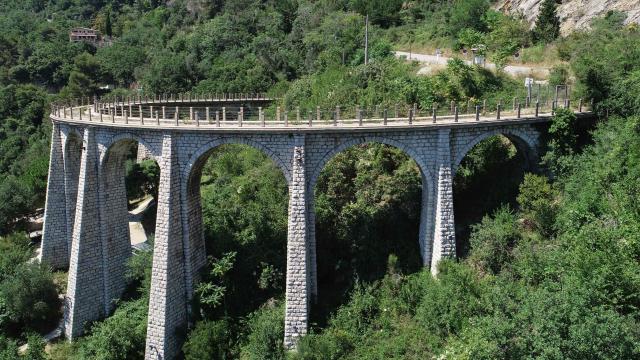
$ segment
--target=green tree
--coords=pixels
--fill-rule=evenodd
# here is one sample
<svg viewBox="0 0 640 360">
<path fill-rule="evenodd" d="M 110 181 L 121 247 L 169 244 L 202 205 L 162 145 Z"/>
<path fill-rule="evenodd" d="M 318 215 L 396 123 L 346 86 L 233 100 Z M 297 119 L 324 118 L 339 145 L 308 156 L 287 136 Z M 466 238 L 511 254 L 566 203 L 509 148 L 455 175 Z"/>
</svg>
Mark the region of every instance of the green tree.
<svg viewBox="0 0 640 360">
<path fill-rule="evenodd" d="M 543 0 L 540 6 L 538 17 L 537 16 L 535 27 L 533 31 L 534 37 L 537 41 L 548 43 L 556 39 L 560 34 L 560 20 L 557 14 L 557 0 Z"/>
</svg>

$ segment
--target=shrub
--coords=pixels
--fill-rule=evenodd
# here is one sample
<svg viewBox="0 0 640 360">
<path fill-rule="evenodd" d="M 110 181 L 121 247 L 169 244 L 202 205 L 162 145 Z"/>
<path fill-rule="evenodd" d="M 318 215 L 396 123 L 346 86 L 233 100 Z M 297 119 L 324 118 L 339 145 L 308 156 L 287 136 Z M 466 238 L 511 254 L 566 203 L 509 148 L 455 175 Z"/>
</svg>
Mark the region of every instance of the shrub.
<svg viewBox="0 0 640 360">
<path fill-rule="evenodd" d="M 559 195 L 549 182 L 546 177 L 532 174 L 525 174 L 524 180 L 520 186 L 517 200 L 526 223 L 530 224 L 544 236 L 550 236 L 552 232 L 558 208 L 557 198 Z"/>
<path fill-rule="evenodd" d="M 81 359 L 104 360 L 121 360 L 144 357 L 147 325 L 147 320 L 148 300 L 144 298 L 120 304 L 112 316 L 101 322 L 94 325 L 91 329 L 90 335 L 80 341 L 78 356 Z"/>
<path fill-rule="evenodd" d="M 515 214 L 507 207 L 502 207 L 495 212 L 492 217 L 485 216 L 480 224 L 473 225 L 470 239 L 471 247 L 470 263 L 482 272 L 486 272 L 494 274 L 498 274 L 503 268 L 509 264 L 512 258 L 512 250 L 520 238 L 520 229 L 517 223 Z"/>
<path fill-rule="evenodd" d="M 247 338 L 241 346 L 240 358 L 244 360 L 252 360 L 271 359 L 276 360 L 285 358 L 284 346 L 282 340 L 284 336 L 284 304 L 270 304 L 261 308 L 253 313 L 247 318 L 246 325 L 249 329 Z"/>
<path fill-rule="evenodd" d="M 230 338 L 229 322 L 223 319 L 218 321 L 203 321 L 198 323 L 189 335 L 187 340 L 183 347 L 184 354 L 186 360 L 213 359 L 229 359 L 233 358 L 233 343 Z"/>
<path fill-rule="evenodd" d="M 0 285 L 0 298 L 4 306 L 3 310 L 5 319 L 15 324 L 23 325 L 29 328 L 37 329 L 41 329 L 55 319 L 60 309 L 60 305 L 56 288 L 51 272 L 45 267 L 39 264 L 33 263 L 25 263 L 18 266 L 13 276 L 6 278 Z"/>
</svg>

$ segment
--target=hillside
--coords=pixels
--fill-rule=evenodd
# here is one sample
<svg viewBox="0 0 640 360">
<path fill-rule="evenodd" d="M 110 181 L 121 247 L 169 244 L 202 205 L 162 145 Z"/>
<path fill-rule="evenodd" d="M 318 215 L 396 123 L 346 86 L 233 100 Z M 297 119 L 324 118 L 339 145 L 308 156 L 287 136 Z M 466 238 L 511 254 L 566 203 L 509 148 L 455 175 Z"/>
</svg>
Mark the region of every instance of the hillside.
<svg viewBox="0 0 640 360">
<path fill-rule="evenodd" d="M 588 28 L 592 20 L 605 14 L 610 11 L 619 11 L 625 13 L 627 16 L 625 24 L 640 23 L 640 0 L 563 0 L 558 7 L 558 15 L 561 21 L 561 35 L 566 36 L 576 30 L 580 30 Z M 537 17 L 540 5 L 543 0 L 501 0 L 495 5 L 496 9 L 504 11 L 512 14 L 521 14 L 533 26 Z"/>
<path fill-rule="evenodd" d="M 458 257 L 442 262 L 437 279 L 421 264 L 418 241 L 423 178 L 417 164 L 401 149 L 373 142 L 351 147 L 336 155 L 321 172 L 315 189 L 318 301 L 311 308 L 310 334 L 301 339 L 296 354 L 283 350 L 288 193 L 285 175 L 267 155 L 247 145 L 226 145 L 211 151 L 200 180 L 202 227 L 209 262 L 193 298 L 193 326 L 185 330 L 184 359 L 368 359 L 640 359 L 640 96 L 640 30 L 624 26 L 618 16 L 607 17 L 586 31 L 567 38 L 535 37 L 522 19 L 494 11 L 490 0 L 433 1 L 429 0 L 103 0 L 31 1 L 0 0 L 0 360 L 127 360 L 144 358 L 152 253 L 137 252 L 128 265 L 129 290 L 110 316 L 93 324 L 87 334 L 73 342 L 61 341 L 45 346 L 41 339 L 62 317 L 60 296 L 66 292 L 65 271 L 53 273 L 47 265 L 30 261 L 38 244 L 31 242 L 20 219 L 45 202 L 51 123 L 48 117 L 50 103 L 97 95 L 107 97 L 160 93 L 263 92 L 279 96 L 281 107 L 308 109 L 344 107 L 413 106 L 425 112 L 435 104 L 510 101 L 527 93 L 522 81 L 456 60 L 444 64 L 437 74 L 417 76 L 418 65 L 396 59 L 391 49 L 401 46 L 441 47 L 458 54 L 478 43 L 486 44 L 488 61 L 506 64 L 522 49 L 521 57 L 544 59 L 551 52 L 564 63 L 550 74 L 551 86 L 572 80 L 573 97 L 594 100 L 599 124 L 579 124 L 571 113 L 559 109 L 540 148 L 539 174 L 525 174 L 523 154 L 505 136 L 495 135 L 476 145 L 462 161 L 455 175 L 453 191 Z M 157 196 L 159 169 L 152 159 L 136 164 L 134 146 L 123 163 L 128 201 Z M 69 41 L 69 30 L 78 26 L 94 28 L 112 37 L 112 47 Z M 369 14 L 369 62 L 364 61 L 364 15 Z M 143 218 L 144 229 L 154 231 L 154 206 Z M 19 356 L 17 346 L 29 342 L 29 353 Z M 578 16 L 562 5 L 560 17 Z M 598 7 L 586 1 L 581 7 L 595 12 Z M 528 2 L 509 3 L 515 10 Z M 107 84 L 116 88 L 109 93 L 101 89 Z M 638 9 L 637 2 L 628 1 L 629 9 Z"/>
</svg>

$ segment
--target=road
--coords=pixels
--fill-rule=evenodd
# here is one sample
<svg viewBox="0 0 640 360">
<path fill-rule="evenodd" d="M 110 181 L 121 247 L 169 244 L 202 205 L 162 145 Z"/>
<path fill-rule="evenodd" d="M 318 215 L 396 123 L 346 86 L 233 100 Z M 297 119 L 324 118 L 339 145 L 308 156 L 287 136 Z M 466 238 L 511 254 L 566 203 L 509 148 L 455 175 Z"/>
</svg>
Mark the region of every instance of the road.
<svg viewBox="0 0 640 360">
<path fill-rule="evenodd" d="M 446 65 L 448 61 L 452 59 L 448 57 L 423 54 L 410 53 L 401 51 L 395 51 L 395 56 L 399 58 L 403 57 L 409 60 L 412 60 L 431 65 Z M 549 74 L 549 69 L 544 67 L 534 67 L 514 65 L 508 65 L 504 67 L 503 71 L 513 76 L 525 76 L 534 75 L 538 77 L 548 78 Z M 420 69 L 418 73 L 421 74 L 427 74 L 431 73 L 431 67 L 426 66 Z M 497 66 L 493 63 L 487 62 L 484 67 L 495 72 Z M 466 64 L 470 65 L 473 63 L 469 60 L 463 60 Z"/>
</svg>

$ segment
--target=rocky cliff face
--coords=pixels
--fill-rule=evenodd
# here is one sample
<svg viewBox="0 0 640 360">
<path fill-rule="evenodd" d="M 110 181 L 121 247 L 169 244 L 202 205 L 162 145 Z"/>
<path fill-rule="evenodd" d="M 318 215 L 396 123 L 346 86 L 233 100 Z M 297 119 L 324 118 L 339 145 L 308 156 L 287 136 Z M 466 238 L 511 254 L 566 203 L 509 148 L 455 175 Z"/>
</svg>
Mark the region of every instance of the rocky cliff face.
<svg viewBox="0 0 640 360">
<path fill-rule="evenodd" d="M 640 0 L 563 0 L 558 7 L 558 12 L 561 22 L 561 32 L 564 37 L 575 30 L 588 28 L 591 20 L 599 16 L 604 15 L 607 11 L 614 10 L 620 11 L 627 14 L 626 23 L 640 23 Z M 521 13 L 532 26 L 534 25 L 542 0 L 499 0 L 496 6 L 497 9 L 510 13 Z"/>
</svg>

